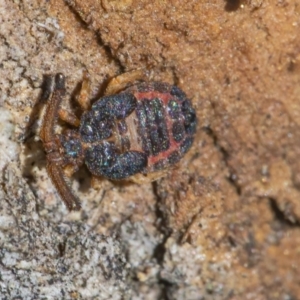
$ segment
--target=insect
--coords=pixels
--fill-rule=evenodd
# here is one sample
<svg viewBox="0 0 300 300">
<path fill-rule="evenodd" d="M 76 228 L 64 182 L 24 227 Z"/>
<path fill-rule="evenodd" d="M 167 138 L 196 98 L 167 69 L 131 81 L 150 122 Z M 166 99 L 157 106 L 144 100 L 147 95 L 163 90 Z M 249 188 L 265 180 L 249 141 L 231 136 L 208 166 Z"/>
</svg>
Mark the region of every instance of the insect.
<svg viewBox="0 0 300 300">
<path fill-rule="evenodd" d="M 79 210 L 81 207 L 79 199 L 75 196 L 66 179 L 66 175 L 71 177 L 84 163 L 93 176 L 103 176 L 112 180 L 123 180 L 129 178 L 137 182 L 151 181 L 161 177 L 167 168 L 177 163 L 191 147 L 196 129 L 196 115 L 191 103 L 182 90 L 175 86 L 160 82 L 138 82 L 134 81 L 136 77 L 140 76 L 140 72 L 133 72 L 120 75 L 112 80 L 107 87 L 105 95 L 91 105 L 89 99 L 89 79 L 87 73 L 85 73 L 78 101 L 83 111 L 79 119 L 74 113 L 60 108 L 65 92 L 65 78 L 62 73 L 55 76 L 53 92 L 47 105 L 41 128 L 40 135 L 46 153 L 47 165 L 47 172 L 60 196 L 69 210 Z M 68 123 L 74 129 L 65 129 L 59 134 L 55 132 L 58 118 Z"/>
</svg>

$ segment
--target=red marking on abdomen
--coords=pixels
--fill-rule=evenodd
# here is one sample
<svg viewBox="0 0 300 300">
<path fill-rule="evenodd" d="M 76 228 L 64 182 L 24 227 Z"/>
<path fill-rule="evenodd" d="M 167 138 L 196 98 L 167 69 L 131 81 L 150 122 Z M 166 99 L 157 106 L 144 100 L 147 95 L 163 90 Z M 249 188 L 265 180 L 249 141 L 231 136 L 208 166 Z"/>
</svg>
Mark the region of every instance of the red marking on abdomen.
<svg viewBox="0 0 300 300">
<path fill-rule="evenodd" d="M 171 98 L 174 98 L 168 93 L 161 93 L 156 91 L 153 91 L 149 92 L 135 92 L 134 95 L 138 101 L 140 101 L 146 99 L 151 100 L 157 98 L 163 101 L 164 106 L 166 106 Z"/>
<path fill-rule="evenodd" d="M 171 137 L 170 140 L 170 145 L 169 149 L 161 152 L 158 155 L 154 156 L 149 156 L 148 159 L 148 167 L 150 167 L 156 163 L 161 160 L 163 160 L 167 159 L 172 152 L 179 149 L 180 143 L 175 142 Z"/>
<path fill-rule="evenodd" d="M 163 103 L 165 114 L 165 118 L 167 127 L 168 137 L 170 143 L 170 147 L 166 150 L 159 153 L 155 156 L 151 154 L 148 158 L 148 167 L 151 167 L 150 168 L 156 163 L 161 160 L 166 160 L 172 152 L 177 151 L 175 150 L 180 150 L 180 142 L 176 142 L 173 138 L 172 129 L 173 121 L 169 115 L 168 116 L 167 106 L 170 100 L 174 98 L 168 93 L 163 93 L 155 91 L 151 91 L 149 92 L 135 92 L 134 94 L 137 100 L 140 101 L 145 101 L 146 99 L 150 101 L 156 98 L 160 99 Z"/>
</svg>

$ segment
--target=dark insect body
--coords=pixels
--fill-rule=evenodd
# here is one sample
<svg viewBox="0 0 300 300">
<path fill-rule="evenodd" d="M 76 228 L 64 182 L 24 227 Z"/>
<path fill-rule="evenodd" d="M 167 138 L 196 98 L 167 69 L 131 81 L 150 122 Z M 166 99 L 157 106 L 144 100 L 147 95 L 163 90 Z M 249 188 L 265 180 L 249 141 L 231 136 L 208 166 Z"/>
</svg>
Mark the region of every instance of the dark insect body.
<svg viewBox="0 0 300 300">
<path fill-rule="evenodd" d="M 191 147 L 196 129 L 196 115 L 191 103 L 181 89 L 166 83 L 156 82 L 147 82 L 137 83 L 116 94 L 107 95 L 99 99 L 90 108 L 86 99 L 79 101 L 82 107 L 86 110 L 78 121 L 72 113 L 63 112 L 59 113 L 62 119 L 80 128 L 73 130 L 68 130 L 63 134 L 58 135 L 54 133 L 54 127 L 58 114 L 61 95 L 64 91 L 64 78 L 60 73 L 56 77 L 55 89 L 47 108 L 48 115 L 44 120 L 41 132 L 41 136 L 47 153 L 47 167 L 49 175 L 69 210 L 81 208 L 79 202 L 70 190 L 66 193 L 68 186 L 61 174 L 68 167 L 71 175 L 84 163 L 94 176 L 103 176 L 110 179 L 117 180 L 132 178 L 140 182 L 147 178 L 151 180 L 157 179 L 164 170 L 178 162 Z"/>
</svg>

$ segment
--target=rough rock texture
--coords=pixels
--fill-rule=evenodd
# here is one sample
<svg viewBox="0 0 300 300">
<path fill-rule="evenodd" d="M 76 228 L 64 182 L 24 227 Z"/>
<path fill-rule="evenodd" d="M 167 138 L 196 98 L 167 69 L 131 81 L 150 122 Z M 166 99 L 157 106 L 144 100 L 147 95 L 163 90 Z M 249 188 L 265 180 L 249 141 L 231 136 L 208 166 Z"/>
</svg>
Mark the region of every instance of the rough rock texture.
<svg viewBox="0 0 300 300">
<path fill-rule="evenodd" d="M 56 224 L 47 221 L 36 212 L 36 204 L 33 194 L 19 172 L 18 167 L 13 163 L 9 163 L 3 171 L 3 177 L 1 195 L 1 216 L 0 220 L 1 246 L 0 258 L 1 262 L 0 271 L 1 275 L 0 286 L 1 299 L 66 299 L 86 297 L 87 298 L 98 297 L 102 299 L 123 299 L 130 294 L 125 283 L 129 270 L 122 247 L 113 237 L 106 237 L 97 233 L 87 226 L 79 222 L 67 222 Z"/>
<path fill-rule="evenodd" d="M 9 298 L 22 294 L 27 297 L 103 299 L 123 298 L 140 299 L 298 299 L 300 294 L 300 272 L 298 266 L 300 257 L 300 105 L 300 7 L 297 0 L 229 0 L 225 1 L 185 0 L 62 1 L 20 1 L 0 0 L 0 108 L 1 112 L 0 165 L 3 175 L 0 179 L 1 212 L 0 217 L 0 281 L 1 293 Z M 37 136 L 43 104 L 47 97 L 48 75 L 62 71 L 67 77 L 67 95 L 65 105 L 73 108 L 84 68 L 90 73 L 92 82 L 92 98 L 99 96 L 110 78 L 125 71 L 146 67 L 151 79 L 164 81 L 180 86 L 195 105 L 199 122 L 195 143 L 186 157 L 160 181 L 144 185 L 113 183 L 103 179 L 92 190 L 90 174 L 83 168 L 71 182 L 82 202 L 83 210 L 78 213 L 68 213 L 58 197 L 45 171 L 45 159 L 42 146 Z"/>
</svg>

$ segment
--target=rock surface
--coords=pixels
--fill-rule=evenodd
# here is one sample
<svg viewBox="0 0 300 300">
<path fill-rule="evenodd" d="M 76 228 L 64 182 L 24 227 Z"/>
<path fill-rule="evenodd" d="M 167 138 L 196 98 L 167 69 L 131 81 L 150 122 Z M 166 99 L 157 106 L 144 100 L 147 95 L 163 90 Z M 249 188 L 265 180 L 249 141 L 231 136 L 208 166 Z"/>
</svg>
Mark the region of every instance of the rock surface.
<svg viewBox="0 0 300 300">
<path fill-rule="evenodd" d="M 86 0 L 18 1 L 0 0 L 0 154 L 0 197 L 1 201 L 0 226 L 0 293 L 2 298 L 45 299 L 261 299 L 298 299 L 300 292 L 300 272 L 298 266 L 300 258 L 300 87 L 300 7 L 296 0 L 192 1 L 188 0 L 152 1 L 145 0 L 101 1 Z M 147 68 L 150 79 L 176 84 L 186 92 L 196 108 L 199 121 L 195 143 L 186 157 L 160 181 L 143 185 L 114 183 L 102 178 L 92 190 L 90 174 L 84 169 L 74 176 L 71 184 L 81 200 L 83 208 L 80 212 L 68 213 L 48 178 L 45 168 L 45 156 L 38 135 L 43 107 L 46 100 L 49 75 L 62 71 L 67 77 L 66 107 L 76 108 L 75 100 L 84 69 L 91 75 L 91 99 L 101 95 L 109 79 L 116 75 L 138 68 Z"/>
</svg>

